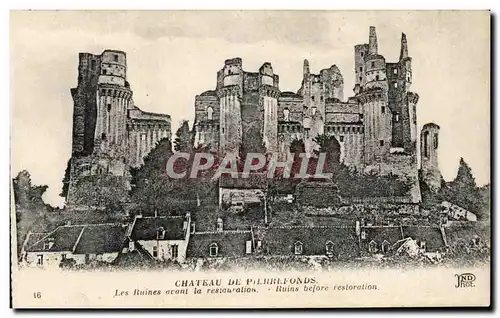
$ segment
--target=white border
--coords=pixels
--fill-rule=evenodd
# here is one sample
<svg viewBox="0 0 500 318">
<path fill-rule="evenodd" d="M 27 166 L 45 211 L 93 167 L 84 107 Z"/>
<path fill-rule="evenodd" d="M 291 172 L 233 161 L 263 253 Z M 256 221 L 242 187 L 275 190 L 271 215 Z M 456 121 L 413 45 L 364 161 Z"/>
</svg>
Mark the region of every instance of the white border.
<svg viewBox="0 0 500 318">
<path fill-rule="evenodd" d="M 283 9 L 334 9 L 338 10 L 345 9 L 423 9 L 427 10 L 446 9 L 492 9 L 493 13 L 499 11 L 499 0 L 449 1 L 421 0 L 417 2 L 385 1 L 381 0 L 375 1 L 356 1 L 352 0 L 344 2 L 311 0 L 293 3 L 287 2 L 272 3 L 267 0 L 254 0 L 243 2 L 213 0 L 207 1 L 186 0 L 165 4 L 159 1 L 150 0 L 134 1 L 127 0 L 117 1 L 102 1 L 91 0 L 74 2 L 49 0 L 51 1 L 18 1 L 8 6 L 6 1 L 2 2 L 0 14 L 1 35 L 5 48 L 1 50 L 2 56 L 0 60 L 2 98 L 3 102 L 0 108 L 0 142 L 3 150 L 0 156 L 2 167 L 0 174 L 1 185 L 0 194 L 1 206 L 5 208 L 3 212 L 4 224 L 2 239 L 3 248 L 1 284 L 2 316 L 13 316 L 14 312 L 8 308 L 10 295 L 10 278 L 7 274 L 10 269 L 7 260 L 7 254 L 10 249 L 8 237 L 9 213 L 8 209 L 10 185 L 9 164 L 10 157 L 9 146 L 10 117 L 9 78 L 9 10 L 17 9 L 40 9 L 44 10 L 57 9 L 187 9 Z M 357 316 L 368 312 L 314 312 L 316 314 Z M 428 317 L 438 317 L 439 313 L 420 312 L 416 314 Z M 258 316 L 271 314 L 269 312 L 262 312 L 258 313 L 244 312 L 248 316 Z M 278 314 L 306 315 L 312 313 L 304 311 L 292 313 L 279 312 Z M 235 312 L 210 312 L 211 315 L 231 315 Z M 174 312 L 161 312 L 160 315 L 176 316 L 181 314 Z M 199 312 L 185 312 L 182 316 L 194 316 L 200 314 Z M 109 313 L 95 312 L 91 314 L 97 317 L 103 317 Z M 127 315 L 138 317 L 145 314 L 141 312 L 136 312 Z M 27 317 L 34 317 L 36 312 L 23 313 Z M 499 122 L 500 111 L 496 111 L 495 122 Z M 383 312 L 367 313 L 373 315 L 385 315 Z M 467 313 L 453 312 L 452 315 L 462 315 Z M 498 224 L 498 214 L 495 218 L 495 228 Z M 498 249 L 494 243 L 495 250 L 494 255 L 498 255 Z M 123 315 L 123 312 L 113 312 L 110 314 Z M 499 194 L 497 189 L 493 195 L 498 198 Z M 59 315 L 63 316 L 70 315 L 60 311 Z M 72 314 L 84 317 L 85 313 Z M 499 139 L 495 131 L 495 140 Z M 496 39 L 496 26 L 494 34 Z M 497 90 L 497 84 L 493 89 Z"/>
</svg>

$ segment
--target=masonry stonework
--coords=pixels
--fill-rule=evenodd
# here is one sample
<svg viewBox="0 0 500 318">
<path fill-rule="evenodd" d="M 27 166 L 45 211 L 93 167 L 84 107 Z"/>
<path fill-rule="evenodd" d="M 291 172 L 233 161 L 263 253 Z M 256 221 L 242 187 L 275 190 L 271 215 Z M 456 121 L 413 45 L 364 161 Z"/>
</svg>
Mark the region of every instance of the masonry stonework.
<svg viewBox="0 0 500 318">
<path fill-rule="evenodd" d="M 267 62 L 255 73 L 244 71 L 241 58 L 227 59 L 223 68 L 218 72 L 216 89 L 204 92 L 196 97 L 195 104 L 196 113 L 194 126 L 196 146 L 210 144 L 212 149 L 224 154 L 228 152 L 236 153 L 249 131 L 260 130 L 260 137 L 268 152 L 275 153 L 281 161 L 291 159 L 290 146 L 293 140 L 303 140 L 308 153 L 313 156 L 318 147 L 314 141 L 315 137 L 321 134 L 333 135 L 341 146 L 341 162 L 364 172 L 374 171 L 381 174 L 391 173 L 409 178 L 415 183 L 411 196 L 416 203 L 421 199 L 418 184 L 417 124 L 416 107 L 419 98 L 417 94 L 410 91 L 412 80 L 412 60 L 409 54 L 407 36 L 402 33 L 399 60 L 395 62 L 387 62 L 379 52 L 378 41 L 375 27 L 370 27 L 368 42 L 354 46 L 355 86 L 354 95 L 344 100 L 344 81 L 340 69 L 335 65 L 322 70 L 317 74 L 311 74 L 309 61 L 304 59 L 302 83 L 297 92 L 282 92 L 279 88 L 279 77 L 273 71 L 271 64 Z M 432 156 L 422 161 L 422 169 L 436 180 L 439 170 Z M 429 130 L 429 134 L 437 137 L 437 132 Z"/>
<path fill-rule="evenodd" d="M 133 99 L 133 94 L 126 76 L 127 68 L 126 53 L 118 50 L 105 50 L 100 56 L 88 53 L 80 53 L 79 57 L 78 78 L 78 86 L 71 89 L 74 104 L 73 121 L 72 153 L 68 194 L 66 199 L 69 206 L 78 206 L 83 194 L 80 185 L 86 184 L 85 179 L 92 178 L 98 178 L 119 180 L 120 186 L 126 192 L 129 187 L 129 168 L 141 166 L 143 159 L 154 147 L 161 138 L 171 138 L 171 120 L 169 115 L 144 112 L 135 105 Z"/>
</svg>

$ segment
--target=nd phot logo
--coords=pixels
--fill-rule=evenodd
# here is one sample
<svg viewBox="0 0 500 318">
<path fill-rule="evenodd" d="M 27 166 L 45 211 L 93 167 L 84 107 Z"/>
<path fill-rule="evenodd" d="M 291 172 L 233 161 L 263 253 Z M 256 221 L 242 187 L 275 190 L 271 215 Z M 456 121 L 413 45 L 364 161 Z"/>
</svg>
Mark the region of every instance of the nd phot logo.
<svg viewBox="0 0 500 318">
<path fill-rule="evenodd" d="M 455 276 L 457 279 L 457 284 L 454 286 L 457 288 L 471 287 L 475 287 L 474 282 L 476 279 L 475 275 L 471 273 L 463 273 L 461 274 L 455 274 Z"/>
</svg>

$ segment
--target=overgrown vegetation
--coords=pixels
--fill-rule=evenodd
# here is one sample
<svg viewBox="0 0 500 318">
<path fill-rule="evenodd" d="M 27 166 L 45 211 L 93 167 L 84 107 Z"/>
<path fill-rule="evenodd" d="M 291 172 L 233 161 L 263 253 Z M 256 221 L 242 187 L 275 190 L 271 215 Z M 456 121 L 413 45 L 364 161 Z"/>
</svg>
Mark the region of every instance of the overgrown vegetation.
<svg viewBox="0 0 500 318">
<path fill-rule="evenodd" d="M 490 186 L 489 184 L 482 187 L 478 187 L 469 165 L 461 157 L 457 174 L 453 181 L 448 182 L 441 180 L 441 187 L 437 193 L 433 193 L 424 182 L 420 182 L 422 197 L 422 208 L 430 210 L 434 209 L 444 201 L 448 201 L 468 210 L 476 215 L 479 220 L 490 220 Z"/>
</svg>

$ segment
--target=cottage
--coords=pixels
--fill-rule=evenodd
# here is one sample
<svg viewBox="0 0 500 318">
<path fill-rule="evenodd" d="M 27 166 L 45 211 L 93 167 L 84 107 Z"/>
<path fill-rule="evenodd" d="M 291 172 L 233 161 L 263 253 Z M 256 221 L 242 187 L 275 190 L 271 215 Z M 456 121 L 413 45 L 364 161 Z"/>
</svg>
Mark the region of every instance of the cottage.
<svg viewBox="0 0 500 318">
<path fill-rule="evenodd" d="M 84 224 L 82 225 L 67 225 L 57 227 L 54 231 L 47 233 L 29 233 L 23 245 L 22 256 L 22 261 L 29 266 L 48 267 L 59 267 L 62 261 L 68 260 L 73 260 L 75 265 L 80 265 L 87 264 L 93 261 L 100 261 L 110 263 L 114 261 L 124 246 L 126 227 L 120 224 Z"/>
<path fill-rule="evenodd" d="M 362 226 L 360 232 L 360 244 L 362 251 L 372 253 L 378 253 L 387 254 L 393 250 L 393 245 L 404 237 L 400 226 Z"/>
<path fill-rule="evenodd" d="M 325 255 L 337 259 L 347 259 L 354 256 L 358 256 L 359 252 L 358 239 L 356 233 L 356 226 L 290 226 L 262 228 L 257 228 L 255 232 L 255 244 L 258 253 L 263 255 L 298 256 L 314 256 Z"/>
<path fill-rule="evenodd" d="M 136 216 L 128 231 L 127 236 L 129 239 L 129 251 L 138 250 L 147 255 L 151 258 L 160 261 L 165 261 L 169 260 L 176 261 L 181 263 L 185 261 L 187 248 L 191 233 L 194 231 L 194 224 L 192 224 L 189 212 L 185 217 L 179 216 L 162 216 L 148 217 Z"/>
<path fill-rule="evenodd" d="M 440 251 L 446 247 L 446 242 L 444 236 L 444 231 L 440 227 L 432 226 L 403 226 L 402 229 L 404 238 L 410 237 L 415 240 L 418 245 L 422 253 L 436 252 Z"/>
<path fill-rule="evenodd" d="M 208 258 L 231 257 L 238 257 L 238 258 L 252 255 L 253 251 L 252 230 L 222 230 L 212 232 L 196 232 L 191 235 L 188 247 L 188 257 L 193 258 Z"/>
</svg>

